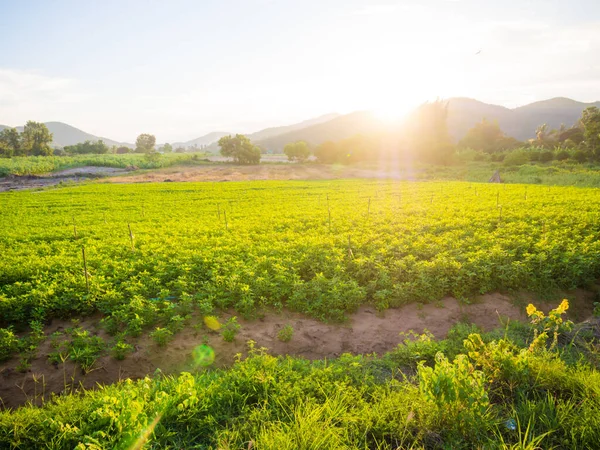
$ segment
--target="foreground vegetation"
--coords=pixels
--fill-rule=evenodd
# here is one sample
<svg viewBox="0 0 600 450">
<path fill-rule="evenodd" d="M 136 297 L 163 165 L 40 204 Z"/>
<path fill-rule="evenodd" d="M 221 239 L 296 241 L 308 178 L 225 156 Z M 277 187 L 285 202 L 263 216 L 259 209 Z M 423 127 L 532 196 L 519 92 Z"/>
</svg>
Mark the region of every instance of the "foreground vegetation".
<svg viewBox="0 0 600 450">
<path fill-rule="evenodd" d="M 547 316 L 529 306 L 530 325 L 512 323 L 497 332 L 482 334 L 472 325 L 458 324 L 444 341 L 433 341 L 429 335 L 415 336 L 384 357 L 343 355 L 340 359 L 313 362 L 289 357 L 274 358 L 251 345 L 250 356 L 227 370 L 203 371 L 171 377 L 158 374 L 138 381 L 128 380 L 92 391 L 55 397 L 42 407 L 28 406 L 0 413 L 0 447 L 26 449 L 42 448 L 115 449 L 147 448 L 246 449 L 370 449 L 425 448 L 548 449 L 557 448 L 580 449 L 596 448 L 600 438 L 600 374 L 597 370 L 599 353 L 594 338 L 599 329 L 587 326 L 571 332 L 572 324 L 561 319 L 568 306 L 566 301 Z"/>
<path fill-rule="evenodd" d="M 167 327 L 175 329 L 194 311 L 207 315 L 219 310 L 232 308 L 245 317 L 255 317 L 262 309 L 286 307 L 323 320 L 341 321 L 361 304 L 370 303 L 381 309 L 413 302 L 433 302 L 449 294 L 465 301 L 478 293 L 525 288 L 545 295 L 558 287 L 567 289 L 590 284 L 600 276 L 600 191 L 585 188 L 478 184 L 451 182 L 433 183 L 351 180 L 318 182 L 180 183 L 137 185 L 91 185 L 34 192 L 16 192 L 0 194 L 0 309 L 1 353 L 7 356 L 22 348 L 13 340 L 16 332 L 37 329 L 51 317 L 72 318 L 100 311 L 106 331 L 124 338 Z"/>
<path fill-rule="evenodd" d="M 154 169 L 179 165 L 184 165 L 204 158 L 204 154 L 183 154 L 179 153 L 171 154 L 155 154 L 116 154 L 63 156 L 57 157 L 49 156 L 17 157 L 0 159 L 0 177 L 11 175 L 23 176 L 28 175 L 39 175 L 72 168 L 88 166 L 96 166 L 120 168 L 132 167 L 143 169 Z"/>
</svg>

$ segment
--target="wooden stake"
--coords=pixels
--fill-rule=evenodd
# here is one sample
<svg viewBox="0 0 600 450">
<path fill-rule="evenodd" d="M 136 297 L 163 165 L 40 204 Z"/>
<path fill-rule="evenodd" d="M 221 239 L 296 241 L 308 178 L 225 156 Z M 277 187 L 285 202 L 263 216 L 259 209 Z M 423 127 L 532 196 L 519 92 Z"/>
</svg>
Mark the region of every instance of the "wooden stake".
<svg viewBox="0 0 600 450">
<path fill-rule="evenodd" d="M 135 251 L 134 240 L 134 235 L 133 235 L 131 227 L 129 223 L 128 222 L 129 238 L 130 236 L 131 250 L 134 251 Z"/>
<path fill-rule="evenodd" d="M 85 250 L 85 248 L 82 244 L 82 255 L 83 259 L 84 271 L 86 283 L 87 292 L 89 293 L 90 292 L 89 279 L 89 275 L 87 269 L 87 264 Z"/>
<path fill-rule="evenodd" d="M 218 206 L 218 220 L 220 221 L 221 216 L 220 205 L 221 204 L 216 205 Z"/>
<path fill-rule="evenodd" d="M 78 237 L 77 233 L 77 229 L 75 219 L 75 217 L 73 217 L 73 225 L 74 235 L 74 239 L 77 239 Z"/>
<path fill-rule="evenodd" d="M 348 255 L 350 258 L 354 258 L 353 253 L 351 247 L 351 237 L 352 236 L 348 235 Z"/>
</svg>

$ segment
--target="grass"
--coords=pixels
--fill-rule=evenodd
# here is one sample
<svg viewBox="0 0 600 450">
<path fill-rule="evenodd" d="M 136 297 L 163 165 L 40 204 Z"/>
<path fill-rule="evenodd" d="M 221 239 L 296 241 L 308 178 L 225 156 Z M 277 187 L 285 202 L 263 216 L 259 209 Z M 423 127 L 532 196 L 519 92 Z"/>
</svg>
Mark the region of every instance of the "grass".
<svg viewBox="0 0 600 450">
<path fill-rule="evenodd" d="M 577 361 L 587 356 L 585 348 L 561 345 L 550 351 L 548 346 L 532 346 L 535 330 L 529 327 L 527 342 L 520 346 L 513 339 L 513 333 L 522 334 L 522 329 L 509 327 L 497 338 L 497 333 L 483 334 L 471 326 L 457 325 L 446 340 L 436 341 L 426 336 L 408 340 L 394 351 L 380 357 L 343 355 L 334 360 L 312 361 L 289 357 L 273 357 L 250 342 L 250 355 L 229 369 L 183 373 L 178 376 L 157 376 L 137 381 L 127 380 L 95 390 L 56 396 L 42 407 L 30 405 L 11 411 L 0 412 L 0 448 L 143 448 L 183 448 L 330 449 L 465 448 L 515 449 L 556 448 L 582 449 L 595 448 L 600 440 L 600 374 L 595 366 Z"/>
</svg>

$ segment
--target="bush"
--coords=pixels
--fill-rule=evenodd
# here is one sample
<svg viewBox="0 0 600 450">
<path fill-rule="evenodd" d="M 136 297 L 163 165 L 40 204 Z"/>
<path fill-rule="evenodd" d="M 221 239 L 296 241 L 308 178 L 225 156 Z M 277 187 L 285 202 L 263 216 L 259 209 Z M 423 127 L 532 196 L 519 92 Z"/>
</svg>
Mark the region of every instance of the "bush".
<svg viewBox="0 0 600 450">
<path fill-rule="evenodd" d="M 286 324 L 278 333 L 277 336 L 280 341 L 285 342 L 289 342 L 292 338 L 294 333 L 294 329 L 293 328 L 290 324 Z"/>
<path fill-rule="evenodd" d="M 17 351 L 19 347 L 19 340 L 12 330 L 11 328 L 0 328 L 0 361 L 3 361 L 9 359 L 13 353 Z"/>
<path fill-rule="evenodd" d="M 540 153 L 539 161 L 542 162 L 549 162 L 553 160 L 554 158 L 554 154 L 553 152 L 549 150 L 545 150 Z"/>
<path fill-rule="evenodd" d="M 172 339 L 173 335 L 172 331 L 166 328 L 157 327 L 154 331 L 150 333 L 150 337 L 160 346 L 164 346 Z"/>
<path fill-rule="evenodd" d="M 557 152 L 555 156 L 555 159 L 559 161 L 563 161 L 568 159 L 570 158 L 570 154 L 568 151 L 564 150 L 561 150 Z"/>
<path fill-rule="evenodd" d="M 237 317 L 233 316 L 228 320 L 222 328 L 222 335 L 223 339 L 227 342 L 233 342 L 235 339 L 235 337 L 241 328 L 241 327 L 237 322 Z"/>
<path fill-rule="evenodd" d="M 111 354 L 115 359 L 120 360 L 124 360 L 127 354 L 133 351 L 133 346 L 121 340 L 119 340 L 111 349 Z"/>
<path fill-rule="evenodd" d="M 529 158 L 528 154 L 524 151 L 513 151 L 507 155 L 504 159 L 503 164 L 506 166 L 519 166 L 525 164 L 529 162 Z"/>
</svg>

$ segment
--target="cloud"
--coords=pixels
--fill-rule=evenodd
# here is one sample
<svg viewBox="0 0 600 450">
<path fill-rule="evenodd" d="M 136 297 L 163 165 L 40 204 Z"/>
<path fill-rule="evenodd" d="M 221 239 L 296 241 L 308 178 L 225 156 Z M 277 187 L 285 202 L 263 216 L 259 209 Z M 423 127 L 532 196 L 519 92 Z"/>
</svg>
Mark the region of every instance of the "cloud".
<svg viewBox="0 0 600 450">
<path fill-rule="evenodd" d="M 89 99 L 90 95 L 85 94 L 74 79 L 48 76 L 32 71 L 28 71 L 0 68 L 0 123 L 12 125 L 19 125 L 30 119 L 35 120 L 49 120 L 58 111 Z M 30 115 L 35 111 L 36 117 Z"/>
</svg>

